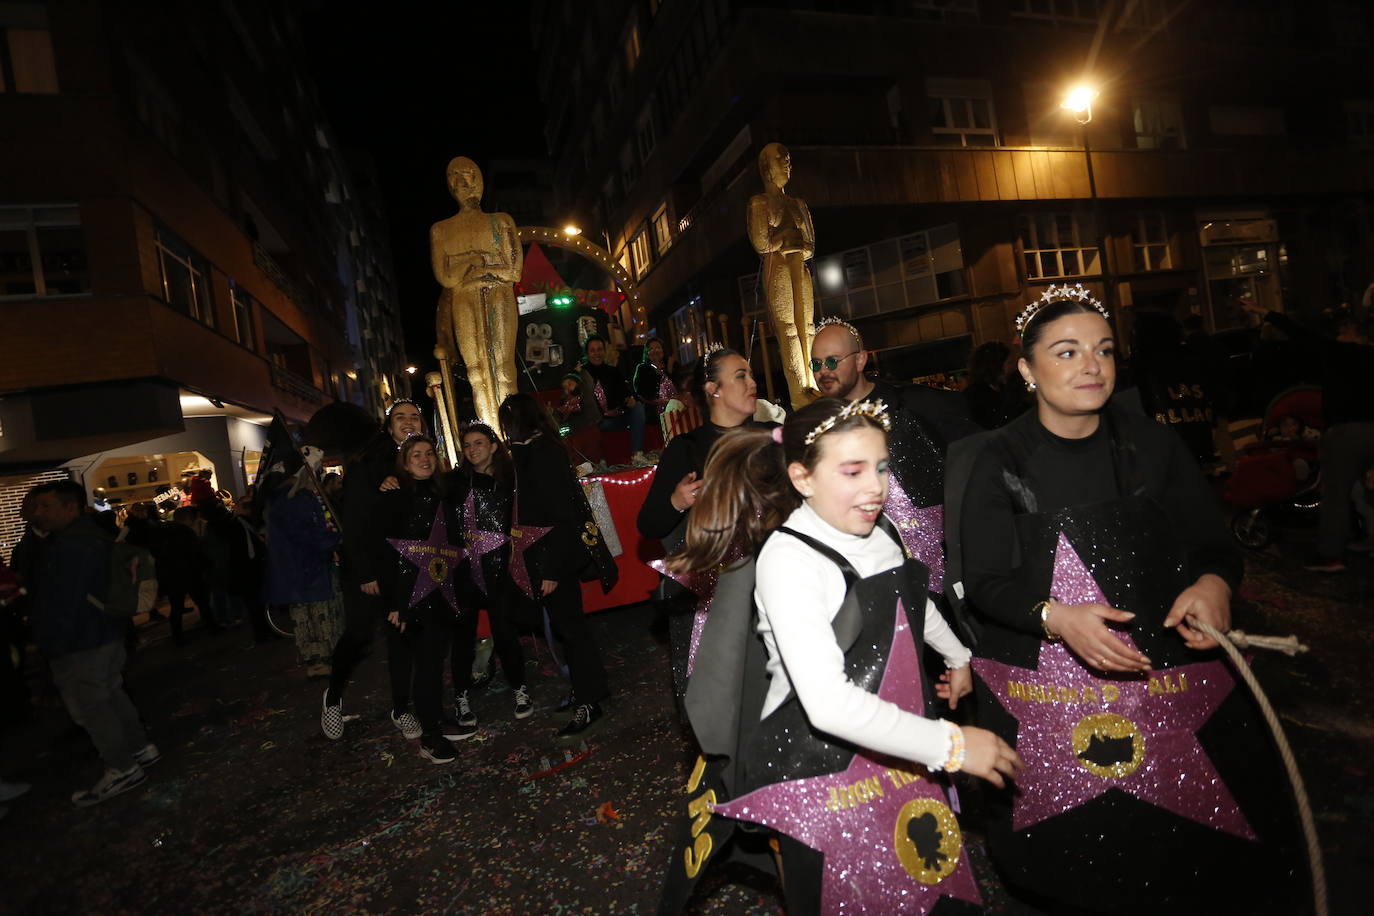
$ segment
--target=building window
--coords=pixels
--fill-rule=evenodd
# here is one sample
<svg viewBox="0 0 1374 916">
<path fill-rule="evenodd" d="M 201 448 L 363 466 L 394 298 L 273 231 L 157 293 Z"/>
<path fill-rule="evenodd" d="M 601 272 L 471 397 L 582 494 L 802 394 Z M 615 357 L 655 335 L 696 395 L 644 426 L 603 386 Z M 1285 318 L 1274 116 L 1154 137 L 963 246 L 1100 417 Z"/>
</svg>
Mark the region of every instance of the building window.
<svg viewBox="0 0 1374 916">
<path fill-rule="evenodd" d="M 926 82 L 930 107 L 931 128 L 935 143 L 964 146 L 997 146 L 997 135 L 990 86 L 986 81 L 970 80 L 931 79 Z"/>
<path fill-rule="evenodd" d="M 648 271 L 651 264 L 651 248 L 647 230 L 641 229 L 632 240 L 630 248 L 632 254 L 633 274 L 636 280 L 641 279 Z"/>
<path fill-rule="evenodd" d="M 1133 114 L 1136 145 L 1138 149 L 1160 149 L 1169 150 L 1186 148 L 1181 109 L 1177 101 L 1137 99 L 1133 101 Z"/>
<path fill-rule="evenodd" d="M 164 227 L 157 227 L 155 243 L 162 281 L 162 298 L 171 306 L 191 318 L 210 327 L 214 326 L 213 306 L 210 290 L 208 264 L 203 257 L 172 232 Z"/>
<path fill-rule="evenodd" d="M 668 215 L 666 202 L 655 211 L 651 221 L 658 252 L 660 256 L 671 247 L 672 241 L 671 221 Z"/>
<path fill-rule="evenodd" d="M 638 177 L 639 162 L 633 140 L 628 140 L 622 149 L 621 154 L 621 180 L 624 193 L 627 197 L 630 195 Z"/>
<path fill-rule="evenodd" d="M 1213 106 L 1209 110 L 1212 133 L 1220 135 L 1247 136 L 1282 136 L 1286 131 L 1283 109 L 1268 107 L 1222 106 Z"/>
<path fill-rule="evenodd" d="M 0 297 L 20 296 L 25 297 L 84 294 L 91 291 L 84 236 L 77 206 L 0 207 Z"/>
<path fill-rule="evenodd" d="M 0 92 L 47 94 L 59 92 L 55 61 L 44 3 L 23 2 L 0 4 Z"/>
<path fill-rule="evenodd" d="M 1011 16 L 1047 22 L 1055 24 L 1096 24 L 1099 14 L 1099 0 L 1010 0 L 1008 5 Z"/>
<path fill-rule="evenodd" d="M 816 260 L 817 314 L 856 318 L 896 312 L 967 295 L 964 265 L 957 224 L 946 224 L 874 242 L 864 246 L 820 256 Z M 750 315 L 761 314 L 765 304 L 756 273 L 738 279 L 743 314 Z"/>
<path fill-rule="evenodd" d="M 1347 138 L 1350 143 L 1363 146 L 1374 145 L 1374 101 L 1367 100 L 1349 101 L 1344 104 L 1346 124 Z"/>
<path fill-rule="evenodd" d="M 230 290 L 234 321 L 235 338 L 239 344 L 251 350 L 255 350 L 255 342 L 253 328 L 254 299 L 239 287 L 231 282 Z"/>
<path fill-rule="evenodd" d="M 639 155 L 641 163 L 647 161 L 656 144 L 656 134 L 654 120 L 654 113 L 655 101 L 652 97 L 638 120 L 636 135 Z"/>
<path fill-rule="evenodd" d="M 1132 239 L 1136 270 L 1141 271 L 1168 270 L 1172 268 L 1171 258 L 1164 215 L 1158 211 L 1135 214 L 1132 226 Z"/>
<path fill-rule="evenodd" d="M 1069 212 L 1050 212 L 1021 216 L 1020 221 L 1020 234 L 1027 277 L 1031 279 L 1091 275 L 1100 273 L 1100 251 L 1092 242 L 1091 221 L 1086 215 Z"/>
</svg>

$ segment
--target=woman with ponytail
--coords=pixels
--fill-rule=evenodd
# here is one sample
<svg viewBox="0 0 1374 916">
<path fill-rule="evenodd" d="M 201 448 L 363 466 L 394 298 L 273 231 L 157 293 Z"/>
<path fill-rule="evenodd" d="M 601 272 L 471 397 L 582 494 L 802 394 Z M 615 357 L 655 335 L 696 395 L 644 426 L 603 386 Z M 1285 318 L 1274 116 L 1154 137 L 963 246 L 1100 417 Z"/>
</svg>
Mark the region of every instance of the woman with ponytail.
<svg viewBox="0 0 1374 916">
<path fill-rule="evenodd" d="M 637 525 L 643 537 L 659 539 L 669 553 L 681 548 L 689 514 L 703 486 L 703 472 L 712 449 L 728 431 L 741 429 L 770 430 L 778 424 L 754 422 L 757 388 L 748 363 L 738 351 L 717 347 L 696 363 L 691 390 L 693 398 L 707 409 L 708 422 L 671 439 L 662 453 L 655 476 L 638 516 Z M 659 606 L 668 616 L 671 661 L 675 689 L 680 697 L 689 671 L 689 647 L 694 624 L 693 609 L 698 600 L 709 599 L 709 595 L 694 594 L 666 577 L 659 591 Z"/>
</svg>

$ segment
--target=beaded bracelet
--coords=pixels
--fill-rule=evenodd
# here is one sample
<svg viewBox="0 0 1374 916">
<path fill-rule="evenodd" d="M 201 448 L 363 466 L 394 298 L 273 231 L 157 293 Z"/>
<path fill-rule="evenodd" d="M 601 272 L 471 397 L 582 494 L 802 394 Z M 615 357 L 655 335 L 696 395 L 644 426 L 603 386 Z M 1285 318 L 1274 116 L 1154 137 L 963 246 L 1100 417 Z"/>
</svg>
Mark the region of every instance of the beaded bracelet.
<svg viewBox="0 0 1374 916">
<path fill-rule="evenodd" d="M 949 745 L 946 759 L 939 769 L 950 773 L 960 771 L 965 763 L 966 748 L 964 736 L 961 728 L 957 725 L 946 720 L 942 720 L 948 729 Z"/>
</svg>

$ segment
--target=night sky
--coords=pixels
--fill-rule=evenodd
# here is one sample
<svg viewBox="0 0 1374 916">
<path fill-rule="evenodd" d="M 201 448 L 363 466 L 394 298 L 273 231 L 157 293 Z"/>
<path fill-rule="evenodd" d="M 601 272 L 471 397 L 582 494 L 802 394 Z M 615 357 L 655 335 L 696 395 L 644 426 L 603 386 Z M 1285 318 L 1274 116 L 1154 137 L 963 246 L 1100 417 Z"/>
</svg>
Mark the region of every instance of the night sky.
<svg viewBox="0 0 1374 916">
<path fill-rule="evenodd" d="M 392 249 L 408 358 L 423 370 L 432 366 L 434 308 L 440 291 L 431 274 L 428 247 L 428 226 L 455 213 L 457 206 L 446 190 L 444 168 L 453 155 L 467 155 L 484 167 L 490 157 L 545 157 L 542 107 L 536 89 L 528 23 L 529 0 L 415 2 L 408 0 L 379 5 L 308 0 L 302 15 L 302 30 L 326 115 L 344 147 L 366 150 L 374 157 L 389 211 Z"/>
</svg>

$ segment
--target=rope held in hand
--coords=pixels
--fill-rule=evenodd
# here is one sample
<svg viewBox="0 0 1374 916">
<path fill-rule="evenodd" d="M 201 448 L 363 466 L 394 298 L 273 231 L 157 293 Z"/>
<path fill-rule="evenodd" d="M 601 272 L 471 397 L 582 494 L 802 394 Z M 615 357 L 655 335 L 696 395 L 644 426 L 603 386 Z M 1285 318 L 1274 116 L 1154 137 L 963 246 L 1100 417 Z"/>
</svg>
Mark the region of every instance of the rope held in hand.
<svg viewBox="0 0 1374 916">
<path fill-rule="evenodd" d="M 1273 736 L 1291 784 L 1305 840 L 1312 881 L 1314 909 L 1316 916 L 1328 916 L 1326 881 L 1321 850 L 1306 789 L 1295 759 L 1278 717 L 1264 692 L 1237 646 L 1274 649 L 1290 655 L 1309 650 L 1292 636 L 1282 640 L 1276 637 L 1248 636 L 1240 631 L 1232 631 L 1231 638 L 1189 614 L 1188 625 L 1216 641 L 1231 659 L 1236 670 L 1254 695 Z"/>
</svg>

